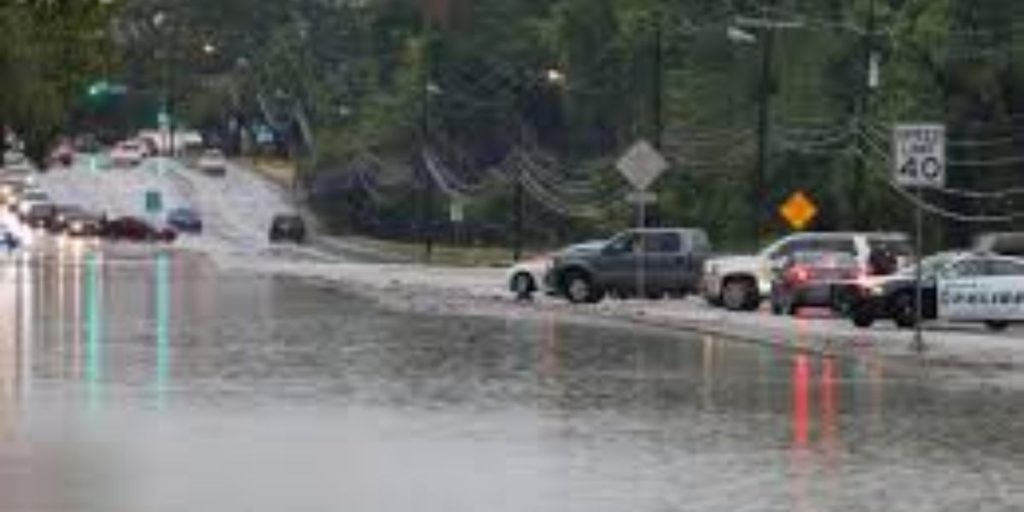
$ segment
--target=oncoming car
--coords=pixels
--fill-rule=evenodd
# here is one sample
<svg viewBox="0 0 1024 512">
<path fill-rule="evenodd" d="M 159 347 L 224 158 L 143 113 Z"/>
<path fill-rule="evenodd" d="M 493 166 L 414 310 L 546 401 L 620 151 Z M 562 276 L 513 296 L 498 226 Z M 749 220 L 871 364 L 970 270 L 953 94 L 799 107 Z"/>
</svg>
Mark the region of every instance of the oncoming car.
<svg viewBox="0 0 1024 512">
<path fill-rule="evenodd" d="M 226 175 L 227 171 L 227 160 L 222 151 L 215 149 L 205 150 L 199 158 L 197 162 L 197 168 L 205 175 L 213 177 L 222 177 Z"/>
<path fill-rule="evenodd" d="M 995 331 L 1005 330 L 1011 323 L 1024 323 L 1024 259 L 977 253 L 941 253 L 922 261 L 921 316 L 923 320 L 942 320 L 967 323 L 982 323 Z M 856 326 L 866 328 L 880 319 L 892 319 L 900 328 L 911 328 L 917 325 L 917 309 L 916 268 L 910 267 L 888 277 L 862 280 L 848 284 L 843 292 L 848 303 L 848 313 Z"/>
</svg>

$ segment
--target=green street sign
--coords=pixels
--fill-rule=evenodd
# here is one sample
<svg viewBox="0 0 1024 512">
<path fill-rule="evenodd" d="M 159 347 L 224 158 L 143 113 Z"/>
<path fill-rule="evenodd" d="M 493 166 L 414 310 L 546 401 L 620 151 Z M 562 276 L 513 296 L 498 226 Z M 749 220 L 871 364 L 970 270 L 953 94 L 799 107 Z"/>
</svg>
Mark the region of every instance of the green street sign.
<svg viewBox="0 0 1024 512">
<path fill-rule="evenodd" d="M 163 208 L 162 196 L 160 191 L 146 191 L 145 198 L 145 209 L 148 214 L 157 214 L 161 212 Z"/>
</svg>

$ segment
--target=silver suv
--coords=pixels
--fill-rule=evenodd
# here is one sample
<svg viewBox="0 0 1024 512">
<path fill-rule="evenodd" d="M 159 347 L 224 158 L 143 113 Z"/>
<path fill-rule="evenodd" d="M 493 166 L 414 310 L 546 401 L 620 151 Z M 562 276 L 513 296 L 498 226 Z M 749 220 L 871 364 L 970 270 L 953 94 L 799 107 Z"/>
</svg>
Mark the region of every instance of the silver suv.
<svg viewBox="0 0 1024 512">
<path fill-rule="evenodd" d="M 702 288 L 703 295 L 710 304 L 736 311 L 751 311 L 759 308 L 763 300 L 769 296 L 774 269 L 796 253 L 809 252 L 839 252 L 853 255 L 864 274 L 887 275 L 909 263 L 912 256 L 912 249 L 908 236 L 898 233 L 810 232 L 791 235 L 781 239 L 763 249 L 759 254 L 751 256 L 730 256 L 710 259 L 705 264 Z"/>
</svg>

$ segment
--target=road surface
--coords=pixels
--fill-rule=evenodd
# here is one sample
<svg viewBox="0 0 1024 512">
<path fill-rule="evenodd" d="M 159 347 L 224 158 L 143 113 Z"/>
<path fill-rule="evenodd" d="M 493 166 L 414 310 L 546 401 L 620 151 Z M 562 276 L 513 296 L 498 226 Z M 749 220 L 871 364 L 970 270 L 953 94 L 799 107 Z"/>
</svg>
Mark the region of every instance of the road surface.
<svg viewBox="0 0 1024 512">
<path fill-rule="evenodd" d="M 871 345 L 845 357 L 830 357 L 711 336 L 604 321 L 567 307 L 508 307 L 499 314 L 463 316 L 436 301 L 407 308 L 408 287 L 433 286 L 429 272 L 401 266 L 356 286 L 382 279 L 392 287 L 378 295 L 351 292 L 331 281 L 312 281 L 327 265 L 355 275 L 355 264 L 311 250 L 279 252 L 263 243 L 240 200 L 215 214 L 209 235 L 168 248 L 122 244 L 89 244 L 39 238 L 30 250 L 0 257 L 0 511 L 176 511 L 187 510 L 534 511 L 1011 511 L 1024 509 L 1024 391 L 969 381 L 950 382 L 930 368 L 893 365 Z M 451 286 L 472 289 L 491 274 L 476 270 Z M 216 206 L 183 185 L 181 197 L 208 211 Z M 292 267 L 313 269 L 309 275 L 288 272 Z"/>
<path fill-rule="evenodd" d="M 112 246 L 98 249 L 68 247 L 0 259 L 0 464 L 0 510 L 176 510 L 325 510 L 430 511 L 815 510 L 1019 510 L 1024 501 L 1024 394 L 978 387 L 950 389 L 924 371 L 904 374 L 867 352 L 860 359 L 825 358 L 720 339 L 645 329 L 587 325 L 568 316 L 469 318 L 401 312 L 327 286 L 223 270 L 191 252 Z"/>
</svg>

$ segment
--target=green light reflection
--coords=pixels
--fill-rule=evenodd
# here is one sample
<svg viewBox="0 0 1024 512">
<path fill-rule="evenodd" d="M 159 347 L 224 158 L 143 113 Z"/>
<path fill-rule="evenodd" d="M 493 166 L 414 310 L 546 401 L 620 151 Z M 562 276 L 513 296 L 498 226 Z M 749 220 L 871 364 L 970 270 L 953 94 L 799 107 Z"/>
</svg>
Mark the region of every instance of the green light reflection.
<svg viewBox="0 0 1024 512">
<path fill-rule="evenodd" d="M 155 382 L 158 404 L 162 406 L 164 401 L 169 374 L 169 333 L 170 311 L 170 263 L 167 254 L 162 253 L 157 255 L 155 278 L 155 314 L 156 320 L 155 324 L 156 332 L 156 369 Z"/>
</svg>

